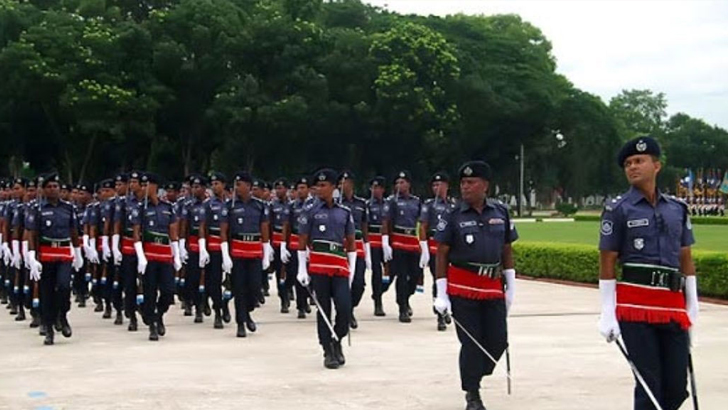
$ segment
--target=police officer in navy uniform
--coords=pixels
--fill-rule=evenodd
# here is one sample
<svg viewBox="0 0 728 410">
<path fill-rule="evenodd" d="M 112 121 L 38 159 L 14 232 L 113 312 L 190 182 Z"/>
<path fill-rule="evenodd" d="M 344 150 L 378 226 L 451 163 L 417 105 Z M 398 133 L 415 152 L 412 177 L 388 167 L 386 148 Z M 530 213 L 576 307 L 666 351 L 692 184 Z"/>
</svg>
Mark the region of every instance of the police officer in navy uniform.
<svg viewBox="0 0 728 410">
<path fill-rule="evenodd" d="M 201 280 L 201 271 L 209 261 L 209 255 L 206 248 L 206 237 L 201 233 L 200 226 L 206 218 L 206 203 L 207 199 L 205 195 L 207 184 L 207 179 L 200 175 L 195 175 L 190 178 L 192 196 L 182 207 L 179 226 L 181 234 L 180 244 L 181 254 L 188 256 L 185 271 L 185 285 L 183 289 L 184 300 L 186 301 L 184 308 L 184 316 L 192 316 L 192 306 L 196 307 L 194 323 L 203 323 L 203 299 L 205 295 L 205 285 Z M 189 248 L 182 251 L 185 247 Z"/>
<path fill-rule="evenodd" d="M 448 196 L 449 182 L 449 177 L 447 173 L 443 171 L 439 171 L 432 176 L 430 182 L 434 197 L 427 200 L 423 203 L 420 216 L 420 232 L 419 232 L 421 252 L 421 256 L 420 267 L 429 266 L 430 271 L 433 278 L 433 298 L 436 297 L 436 288 L 435 284 L 437 244 L 434 238 L 437 224 L 444 214 L 449 210 L 454 208 L 456 204 L 455 200 Z M 446 330 L 448 316 L 444 315 L 437 313 L 437 327 L 438 331 L 442 331 Z"/>
<path fill-rule="evenodd" d="M 380 317 L 387 316 L 383 308 L 382 297 L 385 287 L 390 282 L 384 283 L 386 277 L 389 281 L 389 275 L 384 275 L 385 263 L 382 248 L 382 229 L 384 204 L 385 202 L 384 196 L 386 179 L 381 176 L 373 177 L 369 182 L 370 190 L 370 197 L 367 201 L 367 210 L 369 222 L 368 227 L 368 236 L 371 252 L 371 272 L 372 298 L 374 302 L 374 315 Z"/>
<path fill-rule="evenodd" d="M 231 319 L 227 300 L 223 302 L 222 285 L 223 276 L 222 265 L 222 248 L 221 225 L 227 218 L 227 192 L 226 188 L 227 178 L 223 173 L 215 172 L 210 174 L 213 196 L 204 202 L 204 218 L 200 226 L 201 236 L 205 241 L 200 243 L 200 267 L 203 262 L 202 248 L 208 248 L 204 256 L 206 265 L 205 284 L 205 303 L 208 296 L 213 300 L 214 320 L 214 328 L 223 329 L 223 321 L 229 323 Z"/>
<path fill-rule="evenodd" d="M 158 188 L 161 181 L 157 174 L 146 172 L 141 177 L 140 183 L 145 192 L 144 202 L 139 212 L 132 214 L 132 219 L 134 246 L 137 258 L 137 272 L 143 276 L 144 300 L 142 305 L 143 317 L 149 327 L 149 340 L 157 341 L 160 336 L 165 336 L 166 332 L 163 317 L 172 303 L 174 296 L 174 271 L 180 269 L 182 265 L 180 257 L 178 238 L 178 227 L 173 205 L 158 196 Z"/>
<path fill-rule="evenodd" d="M 411 174 L 407 171 L 400 171 L 395 178 L 395 194 L 384 206 L 384 218 L 382 230 L 382 236 L 383 250 L 385 261 L 391 260 L 391 270 L 397 281 L 396 285 L 397 301 L 399 308 L 399 321 L 403 323 L 410 323 L 412 314 L 409 299 L 423 279 L 423 270 L 421 266 L 421 249 L 418 238 L 417 225 L 421 210 L 421 202 L 419 197 L 411 194 Z"/>
<path fill-rule="evenodd" d="M 252 177 L 246 172 L 240 172 L 235 174 L 235 195 L 228 203 L 221 226 L 221 234 L 222 242 L 221 247 L 223 272 L 231 274 L 231 279 L 236 313 L 237 337 L 247 337 L 246 327 L 250 332 L 254 332 L 258 329 L 251 315 L 256 306 L 256 302 L 260 299 L 262 272 L 269 267 L 273 250 L 270 244 L 269 209 L 267 204 L 261 200 L 252 196 L 251 187 L 253 183 Z"/>
<path fill-rule="evenodd" d="M 45 345 L 54 345 L 54 325 L 58 319 L 60 323 L 60 330 L 65 338 L 71 337 L 72 331 L 67 316 L 70 306 L 71 269 L 79 271 L 84 264 L 80 246 L 77 218 L 73 205 L 60 199 L 60 187 L 58 175 L 54 173 L 45 176 L 42 181 L 43 197 L 34 208 L 28 210 L 27 224 L 24 239 L 28 241 L 28 262 L 31 280 L 40 282 L 40 303 L 42 322 L 46 330 Z"/>
<path fill-rule="evenodd" d="M 8 294 L 5 282 L 7 278 L 10 261 L 12 254 L 5 235 L 6 220 L 6 216 L 5 212 L 10 201 L 9 189 L 7 191 L 8 182 L 4 180 L 0 180 L 0 304 L 8 304 Z"/>
<path fill-rule="evenodd" d="M 26 218 L 28 212 L 34 204 L 36 196 L 37 184 L 37 179 L 26 180 L 21 196 L 13 209 L 13 215 L 11 226 L 13 238 L 14 266 L 14 270 L 15 274 L 14 278 L 13 291 L 15 298 L 15 307 L 17 311 L 16 321 L 22 321 L 26 319 L 25 312 L 25 307 L 30 308 L 31 297 L 30 292 L 30 287 L 31 283 L 28 279 L 28 272 L 29 266 L 26 258 L 28 254 L 28 243 L 25 232 Z M 17 180 L 15 188 L 20 186 Z"/>
<path fill-rule="evenodd" d="M 644 136 L 628 141 L 620 151 L 617 159 L 631 186 L 627 192 L 606 204 L 602 216 L 600 235 L 600 291 L 602 303 L 599 331 L 610 343 L 621 336 L 632 360 L 656 399 L 664 410 L 677 410 L 688 396 L 686 387 L 690 338 L 689 331 L 697 320 L 698 310 L 697 288 L 694 264 L 691 255 L 691 246 L 694 241 L 687 205 L 674 197 L 660 192 L 656 185 L 656 178 L 662 167 L 659 144 L 652 137 Z M 636 382 L 634 393 L 634 410 L 655 409 L 643 386 Z M 618 264 L 621 269 L 621 277 L 617 282 L 614 272 Z"/>
<path fill-rule="evenodd" d="M 299 263 L 307 263 L 307 259 L 299 260 L 298 255 L 298 251 L 300 243 L 300 234 L 298 221 L 302 213 L 303 213 L 310 198 L 309 185 L 310 187 L 310 178 L 305 176 L 298 179 L 294 187 L 295 193 L 295 198 L 290 202 L 289 225 L 288 235 L 286 239 L 287 244 L 286 247 L 291 253 L 288 263 L 286 265 L 286 278 L 296 278 Z M 295 279 L 296 308 L 298 312 L 298 319 L 305 319 L 307 313 L 311 312 L 310 306 L 308 302 L 308 294 L 305 288 Z"/>
<path fill-rule="evenodd" d="M 483 161 L 468 161 L 459 168 L 461 200 L 458 206 L 448 210 L 438 222 L 434 239 L 438 244 L 436 260 L 436 280 L 437 294 L 434 305 L 438 313 L 445 315 L 451 312 L 453 316 L 490 354 L 495 360 L 499 359 L 507 347 L 507 329 L 506 318 L 515 294 L 515 272 L 511 245 L 518 237 L 506 205 L 487 197 L 491 173 L 490 167 Z M 481 377 L 492 374 L 495 365 L 472 341 L 459 326 L 457 332 L 461 345 L 459 361 L 462 388 L 466 393 L 466 410 L 485 410 L 479 392 Z"/>
<path fill-rule="evenodd" d="M 285 239 L 288 235 L 290 227 L 290 207 L 287 195 L 287 180 L 284 178 L 279 178 L 273 183 L 274 195 L 270 203 L 270 220 L 272 244 L 274 251 L 274 258 L 271 265 L 276 277 L 278 295 L 281 302 L 280 312 L 285 314 L 290 312 L 290 291 L 295 281 L 295 277 L 289 277 L 286 273 L 284 265 L 289 263 L 291 256 L 286 243 Z"/>
<path fill-rule="evenodd" d="M 304 286 L 310 286 L 323 310 L 319 311 L 317 317 L 318 340 L 324 351 L 324 367 L 334 369 L 346 364 L 341 341 L 349 332 L 351 307 L 351 287 L 356 267 L 356 251 L 354 222 L 349 208 L 335 202 L 333 195 L 337 182 L 337 173 L 330 169 L 321 169 L 314 174 L 319 201 L 302 213 L 299 219 L 300 240 L 298 252 L 299 261 L 306 259 L 307 246 L 311 246 L 309 265 L 299 263 L 297 279 Z M 330 323 L 332 301 L 337 313 L 333 325 L 336 338 L 333 337 L 322 315 L 326 315 Z"/>
<path fill-rule="evenodd" d="M 92 250 L 89 245 L 88 239 L 88 235 L 84 233 L 84 228 L 86 209 L 92 201 L 92 197 L 94 193 L 93 184 L 80 183 L 75 185 L 74 190 L 76 194 L 74 204 L 77 216 L 76 220 L 78 225 L 79 236 L 83 238 L 82 245 L 82 249 L 84 256 L 84 265 L 81 270 L 75 273 L 73 278 L 74 290 L 76 293 L 76 300 L 79 308 L 84 308 L 89 295 L 90 274 L 89 273 L 90 263 L 85 262 L 92 257 Z"/>
<path fill-rule="evenodd" d="M 340 203 L 348 208 L 351 212 L 355 227 L 355 242 L 357 258 L 354 275 L 351 286 L 352 311 L 350 321 L 350 325 L 352 329 L 358 328 L 358 323 L 354 314 L 354 310 L 359 304 L 363 296 L 365 289 L 365 269 L 371 269 L 372 264 L 371 253 L 371 245 L 369 241 L 368 216 L 368 207 L 365 199 L 355 195 L 354 187 L 355 177 L 353 172 L 347 170 L 339 174 L 339 185 L 341 188 L 341 198 Z"/>
</svg>

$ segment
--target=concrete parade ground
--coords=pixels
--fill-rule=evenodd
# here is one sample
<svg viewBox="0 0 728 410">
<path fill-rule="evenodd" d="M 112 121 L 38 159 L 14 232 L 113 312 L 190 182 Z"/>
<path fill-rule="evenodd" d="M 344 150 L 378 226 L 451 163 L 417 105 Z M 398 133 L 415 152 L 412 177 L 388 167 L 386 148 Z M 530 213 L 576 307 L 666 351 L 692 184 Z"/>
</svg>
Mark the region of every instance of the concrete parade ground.
<svg viewBox="0 0 728 410">
<path fill-rule="evenodd" d="M 337 409 L 455 410 L 464 408 L 464 394 L 460 389 L 457 361 L 459 345 L 452 324 L 446 332 L 437 332 L 429 293 L 413 295 L 413 323 L 401 325 L 397 320 L 393 289 L 386 294 L 384 318 L 374 317 L 369 288 L 357 312 L 360 328 L 353 331 L 350 348 L 345 343 L 346 365 L 338 370 L 325 370 L 321 350 L 317 344 L 313 314 L 304 320 L 296 319 L 295 309 L 283 316 L 274 290 L 263 307 L 254 313 L 259 330 L 244 339 L 236 338 L 234 322 L 219 330 L 214 330 L 212 317 L 206 317 L 204 324 L 193 324 L 193 317 L 184 317 L 178 303 L 166 316 L 167 334 L 158 342 L 149 342 L 145 325 L 136 333 L 127 332 L 126 325 L 116 326 L 93 311 L 93 303 L 83 310 L 74 306 L 69 317 L 74 336 L 67 340 L 57 333 L 55 346 L 45 346 L 36 329 L 28 329 L 29 320 L 18 324 L 3 306 L 0 312 L 0 409 L 58 410 L 63 409 L 298 409 L 332 410 Z M 600 300 L 597 289 L 519 280 L 514 306 L 509 321 L 513 383 L 513 395 L 506 394 L 505 359 L 499 365 L 494 376 L 484 379 L 482 394 L 487 409 L 592 410 L 630 409 L 633 383 L 629 367 L 614 344 L 605 343 L 596 329 Z M 728 307 L 702 302 L 694 358 L 701 409 L 708 410 L 725 409 L 728 398 Z M 681 409 L 693 409 L 690 400 Z"/>
</svg>

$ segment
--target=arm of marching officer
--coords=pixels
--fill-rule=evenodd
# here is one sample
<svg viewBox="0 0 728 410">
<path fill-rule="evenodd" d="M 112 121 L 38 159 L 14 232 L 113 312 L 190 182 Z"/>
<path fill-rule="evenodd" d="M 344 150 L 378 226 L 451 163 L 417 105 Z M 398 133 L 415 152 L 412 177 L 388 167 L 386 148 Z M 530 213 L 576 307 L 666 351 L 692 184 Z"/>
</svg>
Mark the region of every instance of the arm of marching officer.
<svg viewBox="0 0 728 410">
<path fill-rule="evenodd" d="M 435 240 L 438 244 L 436 259 L 436 270 L 435 274 L 436 278 L 435 282 L 437 290 L 436 298 L 434 304 L 435 309 L 441 314 L 446 314 L 451 310 L 451 306 L 449 297 L 447 293 L 448 282 L 447 275 L 447 271 L 449 263 L 449 254 L 453 240 L 453 224 L 450 223 L 451 217 L 451 213 L 447 212 L 440 220 L 436 228 Z"/>
<path fill-rule="evenodd" d="M 355 228 L 353 220 L 353 215 L 349 213 L 346 224 L 345 229 L 345 248 L 347 253 L 347 257 L 349 272 L 349 285 L 351 286 L 355 274 L 356 266 L 356 251 Z"/>
<path fill-rule="evenodd" d="M 365 209 L 364 214 L 364 218 L 361 225 L 364 244 L 365 258 L 365 267 L 368 271 L 372 269 L 371 250 L 371 245 L 369 241 L 368 223 L 369 219 L 368 212 L 368 208 L 365 204 L 364 209 Z"/>
<path fill-rule="evenodd" d="M 71 210 L 71 220 L 70 233 L 71 241 L 73 248 L 73 260 L 72 265 L 74 270 L 79 271 L 83 266 L 83 259 L 81 249 L 81 240 L 79 237 L 77 226 L 77 219 L 75 210 Z"/>
<path fill-rule="evenodd" d="M 145 272 L 148 262 L 144 253 L 142 239 L 142 235 L 141 218 L 138 216 L 132 218 L 132 229 L 133 233 L 132 236 L 133 244 L 137 258 L 137 272 L 143 275 Z"/>
<path fill-rule="evenodd" d="M 698 298 L 696 269 L 694 263 L 691 252 L 691 245 L 695 243 L 689 215 L 687 209 L 685 209 L 682 234 L 681 239 L 681 246 L 679 259 L 680 267 L 680 272 L 686 275 L 685 288 L 686 310 L 691 323 L 690 334 L 690 342 L 692 347 L 694 341 L 694 326 L 697 321 L 699 308 Z"/>
<path fill-rule="evenodd" d="M 179 240 L 179 222 L 176 217 L 176 213 L 172 212 L 172 216 L 170 220 L 169 231 L 169 235 L 172 249 L 173 253 L 173 263 L 175 271 L 181 270 L 182 265 Z"/>
</svg>

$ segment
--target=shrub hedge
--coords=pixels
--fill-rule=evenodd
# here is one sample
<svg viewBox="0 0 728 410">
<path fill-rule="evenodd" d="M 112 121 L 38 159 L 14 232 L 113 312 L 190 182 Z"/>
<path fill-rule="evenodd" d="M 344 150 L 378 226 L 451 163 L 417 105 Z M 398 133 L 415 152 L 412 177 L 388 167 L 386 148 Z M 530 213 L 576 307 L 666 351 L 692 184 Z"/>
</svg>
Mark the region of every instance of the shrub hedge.
<svg viewBox="0 0 728 410">
<path fill-rule="evenodd" d="M 695 225 L 728 225 L 728 217 L 702 217 L 698 216 L 696 217 L 691 217 L 691 223 Z M 601 217 L 600 215 L 574 215 L 573 217 L 575 221 L 600 221 Z"/>
<path fill-rule="evenodd" d="M 599 252 L 594 246 L 570 244 L 559 244 L 519 241 L 514 244 L 514 255 L 517 272 L 526 276 L 555 279 L 586 283 L 598 283 L 599 269 Z M 693 256 L 698 276 L 699 295 L 724 299 L 728 299 L 728 255 L 719 252 L 697 251 L 693 250 Z"/>
</svg>

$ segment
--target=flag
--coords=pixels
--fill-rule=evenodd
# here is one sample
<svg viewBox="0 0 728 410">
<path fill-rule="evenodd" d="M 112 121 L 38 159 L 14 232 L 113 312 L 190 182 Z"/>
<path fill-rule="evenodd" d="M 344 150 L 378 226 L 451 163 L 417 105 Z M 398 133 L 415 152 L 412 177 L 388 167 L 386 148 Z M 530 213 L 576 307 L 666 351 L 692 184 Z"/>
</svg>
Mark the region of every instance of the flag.
<svg viewBox="0 0 728 410">
<path fill-rule="evenodd" d="M 720 188 L 720 191 L 725 194 L 728 194 L 728 171 L 726 171 L 724 176 L 722 184 Z"/>
</svg>

